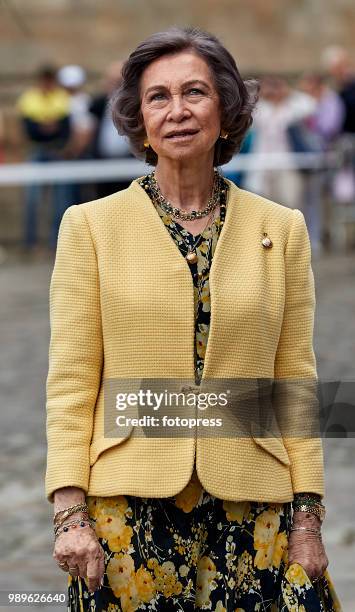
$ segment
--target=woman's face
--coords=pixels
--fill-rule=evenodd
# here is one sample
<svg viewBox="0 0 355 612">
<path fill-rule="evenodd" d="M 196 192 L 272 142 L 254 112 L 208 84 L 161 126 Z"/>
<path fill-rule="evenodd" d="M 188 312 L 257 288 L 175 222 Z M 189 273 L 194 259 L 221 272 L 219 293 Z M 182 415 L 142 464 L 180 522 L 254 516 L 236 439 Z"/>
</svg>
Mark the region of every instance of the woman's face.
<svg viewBox="0 0 355 612">
<path fill-rule="evenodd" d="M 203 59 L 191 51 L 187 51 L 159 58 L 151 63 L 142 74 L 140 85 L 141 99 L 141 108 L 147 136 L 150 145 L 159 157 L 165 157 L 174 160 L 185 160 L 205 155 L 212 151 L 220 133 L 220 108 L 219 99 L 209 67 Z"/>
</svg>

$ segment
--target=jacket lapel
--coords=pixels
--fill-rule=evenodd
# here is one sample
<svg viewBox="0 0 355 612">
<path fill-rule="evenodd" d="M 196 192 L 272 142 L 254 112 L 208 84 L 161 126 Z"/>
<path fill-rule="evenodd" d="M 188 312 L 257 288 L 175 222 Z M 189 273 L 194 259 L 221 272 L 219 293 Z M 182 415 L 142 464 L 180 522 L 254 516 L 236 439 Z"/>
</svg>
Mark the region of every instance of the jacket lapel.
<svg viewBox="0 0 355 612">
<path fill-rule="evenodd" d="M 238 245 L 241 241 L 245 232 L 246 217 L 244 213 L 243 200 L 240 189 L 232 182 L 228 181 L 230 186 L 227 204 L 225 221 L 219 237 L 213 258 L 210 273 L 211 317 L 209 334 L 204 364 L 203 378 L 212 377 L 219 371 L 224 371 L 224 363 L 216 363 L 220 358 L 219 351 L 216 351 L 221 336 L 227 329 L 226 324 L 229 314 L 231 296 L 228 294 L 231 282 L 235 281 L 239 250 Z M 129 188 L 134 190 L 140 197 L 135 199 L 138 214 L 145 219 L 150 227 L 156 229 L 155 240 L 157 248 L 162 248 L 162 252 L 171 259 L 171 267 L 176 269 L 177 261 L 181 263 L 180 271 L 184 270 L 184 277 L 186 277 L 186 296 L 190 296 L 193 289 L 191 273 L 188 264 L 162 222 L 148 195 L 135 179 Z M 193 308 L 193 301 L 188 302 Z M 194 378 L 193 371 L 190 378 Z"/>
</svg>

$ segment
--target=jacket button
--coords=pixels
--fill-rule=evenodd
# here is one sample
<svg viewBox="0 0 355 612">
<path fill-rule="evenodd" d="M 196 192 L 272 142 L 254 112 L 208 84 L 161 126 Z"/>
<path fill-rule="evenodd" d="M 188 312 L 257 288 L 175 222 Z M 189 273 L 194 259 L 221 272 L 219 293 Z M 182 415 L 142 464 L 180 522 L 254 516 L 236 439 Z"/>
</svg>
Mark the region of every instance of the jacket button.
<svg viewBox="0 0 355 612">
<path fill-rule="evenodd" d="M 270 238 L 266 237 L 267 238 L 263 238 L 262 243 L 263 246 L 267 248 L 271 248 L 272 246 L 272 242 Z"/>
</svg>

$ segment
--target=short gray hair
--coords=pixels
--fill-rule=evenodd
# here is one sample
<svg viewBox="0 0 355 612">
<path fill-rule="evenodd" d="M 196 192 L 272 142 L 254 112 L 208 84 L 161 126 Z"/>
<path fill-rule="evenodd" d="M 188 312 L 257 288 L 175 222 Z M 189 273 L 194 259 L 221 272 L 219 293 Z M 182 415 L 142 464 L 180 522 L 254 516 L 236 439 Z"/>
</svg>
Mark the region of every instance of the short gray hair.
<svg viewBox="0 0 355 612">
<path fill-rule="evenodd" d="M 140 81 L 142 73 L 150 63 L 163 56 L 189 50 L 193 51 L 205 60 L 211 71 L 221 104 L 221 125 L 230 134 L 226 140 L 219 138 L 215 144 L 214 166 L 220 166 L 230 161 L 233 155 L 239 151 L 245 136 L 253 121 L 252 114 L 258 98 L 259 84 L 255 79 L 243 80 L 233 57 L 216 36 L 199 28 L 174 26 L 166 30 L 153 34 L 138 45 L 123 64 L 121 85 L 114 93 L 110 102 L 113 121 L 119 133 L 127 137 L 134 155 L 152 165 L 157 165 L 158 156 L 150 146 L 147 150 L 143 145 L 146 134 L 143 118 L 140 108 Z"/>
</svg>

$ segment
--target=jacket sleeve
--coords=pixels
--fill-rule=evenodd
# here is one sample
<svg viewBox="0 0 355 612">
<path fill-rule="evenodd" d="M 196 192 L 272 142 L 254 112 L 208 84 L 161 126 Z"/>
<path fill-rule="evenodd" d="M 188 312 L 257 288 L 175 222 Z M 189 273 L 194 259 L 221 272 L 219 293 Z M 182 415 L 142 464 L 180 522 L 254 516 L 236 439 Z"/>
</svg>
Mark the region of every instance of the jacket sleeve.
<svg viewBox="0 0 355 612">
<path fill-rule="evenodd" d="M 314 279 L 311 263 L 311 246 L 303 213 L 295 208 L 292 212 L 292 220 L 285 252 L 285 302 L 283 319 L 274 366 L 274 405 L 276 409 L 284 444 L 289 455 L 292 482 L 294 492 L 314 492 L 324 496 L 324 477 L 323 448 L 319 430 L 319 405 L 317 397 L 317 371 L 316 360 L 313 348 L 313 339 L 315 304 L 315 292 Z"/>
<path fill-rule="evenodd" d="M 45 483 L 46 495 L 49 502 L 54 503 L 53 493 L 58 487 L 73 486 L 88 490 L 90 468 L 89 463 L 89 448 L 92 434 L 93 418 L 97 396 L 100 387 L 103 361 L 103 348 L 97 259 L 89 227 L 82 206 L 74 204 L 66 210 L 62 219 L 58 236 L 56 256 L 50 286 L 50 321 L 51 333 L 49 349 L 49 365 L 46 386 L 47 436 L 48 451 Z"/>
</svg>

